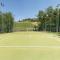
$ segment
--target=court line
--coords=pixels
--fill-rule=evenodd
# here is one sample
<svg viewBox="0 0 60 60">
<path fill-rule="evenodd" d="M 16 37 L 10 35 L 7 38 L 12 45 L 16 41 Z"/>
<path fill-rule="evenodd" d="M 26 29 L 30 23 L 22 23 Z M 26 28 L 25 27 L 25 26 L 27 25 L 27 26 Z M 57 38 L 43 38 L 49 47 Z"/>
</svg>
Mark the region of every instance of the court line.
<svg viewBox="0 0 60 60">
<path fill-rule="evenodd" d="M 0 46 L 0 48 L 60 48 L 60 46 Z"/>
</svg>

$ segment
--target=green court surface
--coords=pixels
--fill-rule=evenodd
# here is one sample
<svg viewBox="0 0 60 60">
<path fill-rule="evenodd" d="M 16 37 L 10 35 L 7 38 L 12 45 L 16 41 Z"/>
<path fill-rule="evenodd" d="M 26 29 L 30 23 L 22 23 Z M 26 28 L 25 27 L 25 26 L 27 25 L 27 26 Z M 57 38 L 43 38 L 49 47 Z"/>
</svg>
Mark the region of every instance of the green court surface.
<svg viewBox="0 0 60 60">
<path fill-rule="evenodd" d="M 43 32 L 14 32 L 14 33 L 0 34 L 0 46 L 6 46 L 4 45 L 13 46 L 60 46 L 60 38 L 58 38 L 58 36 L 56 34 Z"/>
<path fill-rule="evenodd" d="M 60 60 L 60 39 L 57 35 L 53 33 L 39 32 L 30 32 L 26 31 L 28 32 L 16 32 L 4 34 L 0 34 L 0 60 Z M 29 47 L 30 45 L 32 47 Z M 27 45 L 28 47 L 26 47 Z M 9 47 L 6 47 L 7 46 Z M 15 46 L 17 47 L 14 47 Z M 18 47 L 19 46 L 21 47 Z M 34 47 L 35 46 L 37 47 Z M 38 47 L 39 46 L 41 47 Z M 46 46 L 48 47 L 45 47 Z"/>
<path fill-rule="evenodd" d="M 0 60 L 60 60 L 60 48 L 55 49 L 57 48 L 0 48 Z"/>
</svg>

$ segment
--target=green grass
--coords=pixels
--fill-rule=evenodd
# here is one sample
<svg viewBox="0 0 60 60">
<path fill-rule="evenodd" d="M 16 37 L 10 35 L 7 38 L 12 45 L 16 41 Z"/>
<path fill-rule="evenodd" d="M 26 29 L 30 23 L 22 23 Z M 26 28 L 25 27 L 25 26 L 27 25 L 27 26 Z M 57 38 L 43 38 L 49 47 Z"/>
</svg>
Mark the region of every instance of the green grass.
<svg viewBox="0 0 60 60">
<path fill-rule="evenodd" d="M 56 48 L 58 49 L 54 48 L 55 49 L 51 48 L 0 48 L 0 60 L 60 60 L 60 48 Z"/>
<path fill-rule="evenodd" d="M 33 25 L 32 22 L 16 22 L 14 25 L 14 29 L 15 31 L 24 30 L 28 30 L 26 29 L 31 30 L 33 29 Z"/>
<path fill-rule="evenodd" d="M 53 46 L 60 46 L 60 37 L 59 39 L 57 35 L 52 33 L 38 32 L 13 32 L 15 33 L 2 34 L 0 34 L 0 46 L 3 45 L 9 45 L 12 46 L 10 45 L 16 46 L 14 45 L 20 46 L 18 45 L 23 46 L 46 46 L 44 45 Z"/>
<path fill-rule="evenodd" d="M 0 34 L 0 46 L 60 46 L 60 37 L 59 39 L 57 35 L 53 33 L 39 32 L 14 32 L 12 33 Z M 3 47 L 5 48 L 1 47 L 0 48 L 0 60 L 60 60 L 60 48 L 55 48 L 57 47 L 53 48 L 44 47 L 36 48 L 24 48 L 20 47 L 22 48 L 16 47 Z"/>
</svg>

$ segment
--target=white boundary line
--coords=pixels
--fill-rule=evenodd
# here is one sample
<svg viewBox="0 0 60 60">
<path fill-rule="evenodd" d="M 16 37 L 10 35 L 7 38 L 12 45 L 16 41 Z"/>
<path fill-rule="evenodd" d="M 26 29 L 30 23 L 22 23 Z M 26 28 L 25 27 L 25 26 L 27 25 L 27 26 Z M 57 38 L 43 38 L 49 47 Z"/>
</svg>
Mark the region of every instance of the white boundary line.
<svg viewBox="0 0 60 60">
<path fill-rule="evenodd" d="M 60 48 L 60 46 L 0 46 L 0 48 Z"/>
</svg>

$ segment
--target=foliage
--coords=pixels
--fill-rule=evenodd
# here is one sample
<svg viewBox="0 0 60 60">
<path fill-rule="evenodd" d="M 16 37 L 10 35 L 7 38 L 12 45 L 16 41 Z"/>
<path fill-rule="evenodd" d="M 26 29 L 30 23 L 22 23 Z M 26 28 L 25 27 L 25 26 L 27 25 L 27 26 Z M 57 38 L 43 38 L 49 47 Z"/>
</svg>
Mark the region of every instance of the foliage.
<svg viewBox="0 0 60 60">
<path fill-rule="evenodd" d="M 14 25 L 14 31 L 29 31 L 33 30 L 33 26 L 34 28 L 33 23 L 34 22 L 29 22 L 23 21 L 21 22 L 15 22 Z"/>
<path fill-rule="evenodd" d="M 0 32 L 12 32 L 13 31 L 13 27 L 14 19 L 11 12 L 6 12 L 8 13 L 0 13 Z"/>
<path fill-rule="evenodd" d="M 40 22 L 41 22 L 38 26 L 38 30 L 41 31 L 39 30 L 45 31 L 49 31 L 53 32 L 51 31 L 56 32 L 56 31 L 59 32 L 60 30 L 60 9 L 58 8 L 53 9 L 53 7 L 49 6 L 51 7 L 49 7 L 44 11 L 40 11 L 38 12 L 38 16 L 37 16 Z"/>
</svg>

